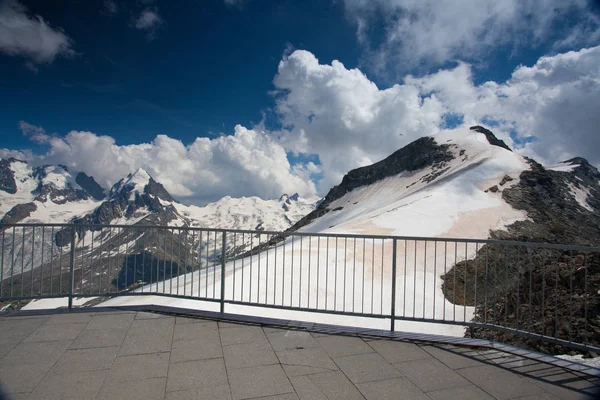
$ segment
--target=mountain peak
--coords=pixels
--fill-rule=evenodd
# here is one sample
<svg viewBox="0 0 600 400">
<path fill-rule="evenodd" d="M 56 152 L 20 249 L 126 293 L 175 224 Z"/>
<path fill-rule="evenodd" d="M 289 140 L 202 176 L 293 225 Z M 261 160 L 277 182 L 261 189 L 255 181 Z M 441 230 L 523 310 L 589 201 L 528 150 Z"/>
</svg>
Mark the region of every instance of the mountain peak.
<svg viewBox="0 0 600 400">
<path fill-rule="evenodd" d="M 490 144 L 496 146 L 501 147 L 507 150 L 512 151 L 509 146 L 505 144 L 505 142 L 497 138 L 494 134 L 494 133 L 487 129 L 479 125 L 475 125 L 477 126 L 471 126 L 469 129 L 483 134 L 487 137 L 486 138 Z"/>
</svg>

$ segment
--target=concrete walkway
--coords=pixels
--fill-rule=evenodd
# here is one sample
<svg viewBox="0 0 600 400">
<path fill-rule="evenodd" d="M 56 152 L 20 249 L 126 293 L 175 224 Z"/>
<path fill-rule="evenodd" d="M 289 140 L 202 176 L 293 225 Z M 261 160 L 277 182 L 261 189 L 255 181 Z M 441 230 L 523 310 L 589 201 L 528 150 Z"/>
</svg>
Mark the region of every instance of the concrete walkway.
<svg viewBox="0 0 600 400">
<path fill-rule="evenodd" d="M 596 398 L 598 378 L 568 372 L 560 368 L 490 350 L 478 351 L 458 347 L 330 335 L 138 312 L 120 312 L 114 311 L 0 318 L 0 380 L 10 399 L 128 399 L 291 399 L 567 399 Z"/>
</svg>

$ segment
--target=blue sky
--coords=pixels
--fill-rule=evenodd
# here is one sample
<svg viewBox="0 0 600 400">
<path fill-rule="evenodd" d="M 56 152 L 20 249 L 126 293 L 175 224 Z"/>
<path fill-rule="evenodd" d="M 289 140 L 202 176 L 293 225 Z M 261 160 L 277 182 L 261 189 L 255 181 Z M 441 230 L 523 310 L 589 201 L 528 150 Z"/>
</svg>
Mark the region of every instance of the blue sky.
<svg viewBox="0 0 600 400">
<path fill-rule="evenodd" d="M 557 113 L 535 107 L 535 100 L 527 101 L 527 89 L 535 86 L 540 100 L 562 86 L 569 102 L 578 97 L 567 90 L 598 75 L 595 67 L 573 68 L 574 78 L 555 73 L 562 64 L 586 66 L 596 53 L 581 52 L 600 44 L 598 4 L 587 0 L 551 0 L 551 5 L 535 0 L 524 5 L 515 0 L 507 0 L 503 8 L 490 0 L 480 2 L 375 0 L 367 3 L 354 0 L 319 1 L 213 0 L 176 2 L 161 0 L 56 0 L 0 0 L 0 30 L 8 40 L 0 40 L 0 89 L 4 104 L 0 109 L 0 147 L 5 155 L 21 155 L 33 162 L 70 162 L 73 167 L 92 170 L 105 186 L 127 170 L 143 166 L 159 177 L 176 196 L 200 203 L 228 194 L 274 197 L 276 193 L 297 187 L 306 194 L 322 194 L 349 169 L 378 160 L 420 135 L 471 123 L 494 123 L 501 136 L 506 135 L 525 152 L 551 161 L 550 143 L 558 142 L 561 152 L 557 157 L 586 152 L 593 131 L 576 141 L 564 141 L 558 128 L 543 141 L 547 126 L 530 121 Z M 98 143 L 98 137 L 106 138 L 105 158 L 117 153 L 122 166 L 106 173 L 85 162 L 84 151 L 74 143 Z M 190 162 L 189 173 L 212 160 L 221 168 L 211 172 L 215 186 L 205 186 L 210 177 L 177 179 L 178 171 L 168 164 L 181 156 Z M 254 183 L 241 191 L 220 181 L 219 174 L 228 169 Z M 252 169 L 259 160 L 276 160 L 263 168 L 282 168 L 287 172 L 266 177 Z M 198 138 L 209 138 L 207 154 L 191 151 Z M 147 144 L 164 156 L 171 149 L 180 156 L 149 158 L 148 147 L 134 147 Z M 387 111 L 390 95 L 406 107 Z M 417 92 L 418 111 L 413 113 L 408 92 Z M 65 137 L 69 131 L 92 132 L 91 136 Z M 27 30 L 16 30 L 10 20 L 25 21 Z M 524 146 L 535 138 L 546 144 L 544 148 Z M 352 127 L 345 118 L 350 109 L 357 116 Z M 540 84 L 541 71 L 557 79 Z M 416 119 L 422 122 L 420 130 L 407 129 Z M 44 134 L 44 140 L 33 140 L 33 131 Z M 163 148 L 158 148 L 157 135 L 164 135 Z M 385 143 L 387 131 L 394 132 L 392 142 Z M 38 40 L 47 33 L 52 40 Z M 123 162 L 124 153 L 134 161 Z M 493 91 L 486 82 L 496 82 Z"/>
</svg>

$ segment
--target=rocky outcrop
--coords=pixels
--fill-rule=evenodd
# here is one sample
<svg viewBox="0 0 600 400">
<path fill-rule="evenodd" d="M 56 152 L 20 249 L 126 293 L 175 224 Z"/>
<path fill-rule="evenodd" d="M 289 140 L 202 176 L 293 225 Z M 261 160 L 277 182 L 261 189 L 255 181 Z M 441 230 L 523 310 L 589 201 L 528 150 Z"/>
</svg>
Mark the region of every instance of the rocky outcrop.
<svg viewBox="0 0 600 400">
<path fill-rule="evenodd" d="M 470 127 L 470 130 L 473 130 L 480 133 L 483 133 L 486 137 L 489 143 L 496 146 L 501 147 L 507 150 L 512 151 L 509 146 L 506 145 L 505 142 L 499 139 L 489 130 L 481 126 L 477 125 L 478 126 L 474 126 Z"/>
<path fill-rule="evenodd" d="M 69 182 L 66 183 L 66 187 L 62 188 L 57 187 L 53 182 L 44 182 L 49 172 L 55 172 L 55 168 L 60 168 L 68 173 L 69 171 L 67 167 L 63 165 L 53 166 L 46 165 L 44 166 L 34 168 L 32 176 L 35 180 L 36 179 L 40 182 L 34 192 L 36 201 L 45 202 L 49 200 L 56 204 L 65 204 L 69 202 L 87 200 L 93 197 L 96 198 L 82 186 L 82 189 L 76 188 Z M 92 184 L 89 179 L 84 183 L 94 191 L 96 190 L 95 186 L 100 186 L 91 178 L 93 182 Z M 99 198 L 102 199 L 103 195 Z M 101 188 L 99 190 L 103 192 Z M 81 173 L 77 175 L 78 177 Z"/>
<path fill-rule="evenodd" d="M 600 344 L 600 255 L 596 253 L 542 249 L 530 251 L 525 248 L 487 244 L 482 246 L 473 260 L 457 263 L 444 277 L 443 290 L 447 299 L 458 304 L 475 305 L 475 286 L 478 298 L 475 321 L 499 321 L 509 327 L 525 329 L 550 336 L 569 337 L 578 342 L 588 341 L 596 346 Z M 583 158 L 576 158 L 565 162 L 575 167 L 571 172 L 551 171 L 529 158 L 531 169 L 521 173 L 518 183 L 502 190 L 502 198 L 515 209 L 526 211 L 529 218 L 509 225 L 506 230 L 490 231 L 490 238 L 498 239 L 600 247 L 600 172 Z M 482 328 L 468 330 L 469 336 L 499 341 L 548 353 L 559 354 L 569 350 L 565 347 Z M 577 199 L 575 189 L 586 197 Z"/>
<path fill-rule="evenodd" d="M 31 215 L 31 213 L 37 210 L 37 206 L 33 203 L 27 203 L 21 204 L 15 206 L 10 210 L 6 213 L 0 222 L 0 224 L 14 224 L 18 223 Z"/>
<path fill-rule="evenodd" d="M 83 172 L 79 172 L 76 177 L 76 183 L 91 195 L 95 200 L 101 200 L 105 198 L 105 192 L 103 188 L 96 182 L 92 176 L 89 176 Z"/>
<path fill-rule="evenodd" d="M 446 164 L 455 158 L 451 150 L 452 145 L 444 144 L 439 144 L 431 137 L 423 137 L 402 148 L 383 160 L 369 166 L 354 169 L 344 176 L 341 183 L 331 189 L 315 210 L 303 218 L 288 230 L 294 231 L 306 225 L 329 212 L 329 204 L 343 196 L 347 193 L 359 187 L 369 185 L 385 178 L 397 175 L 405 171 L 411 172 L 423 169 L 427 167 L 432 167 L 432 173 L 423 178 L 427 181 L 434 180 L 445 171 Z"/>
<path fill-rule="evenodd" d="M 16 180 L 15 182 L 14 174 L 10 167 L 12 162 L 17 162 L 19 161 L 13 158 L 6 159 L 0 159 L 0 189 L 10 194 L 15 194 L 17 191 Z"/>
</svg>

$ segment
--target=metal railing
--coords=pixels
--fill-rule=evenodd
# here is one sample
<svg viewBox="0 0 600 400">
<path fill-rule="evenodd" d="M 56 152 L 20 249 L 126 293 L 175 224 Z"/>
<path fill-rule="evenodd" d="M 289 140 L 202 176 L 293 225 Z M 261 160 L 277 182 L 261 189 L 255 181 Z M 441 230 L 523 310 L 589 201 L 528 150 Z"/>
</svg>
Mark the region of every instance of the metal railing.
<svg viewBox="0 0 600 400">
<path fill-rule="evenodd" d="M 402 329 L 409 323 L 433 323 L 467 328 L 468 335 L 500 341 L 513 341 L 520 336 L 526 345 L 538 343 L 597 351 L 600 338 L 600 248 L 507 241 L 313 233 L 234 230 L 180 227 L 124 225 L 21 224 L 1 225 L 0 302 L 65 297 L 71 309 L 75 298 L 157 295 L 219 303 L 219 310 L 224 313 L 226 305 L 246 306 L 388 320 L 390 329 Z"/>
</svg>

